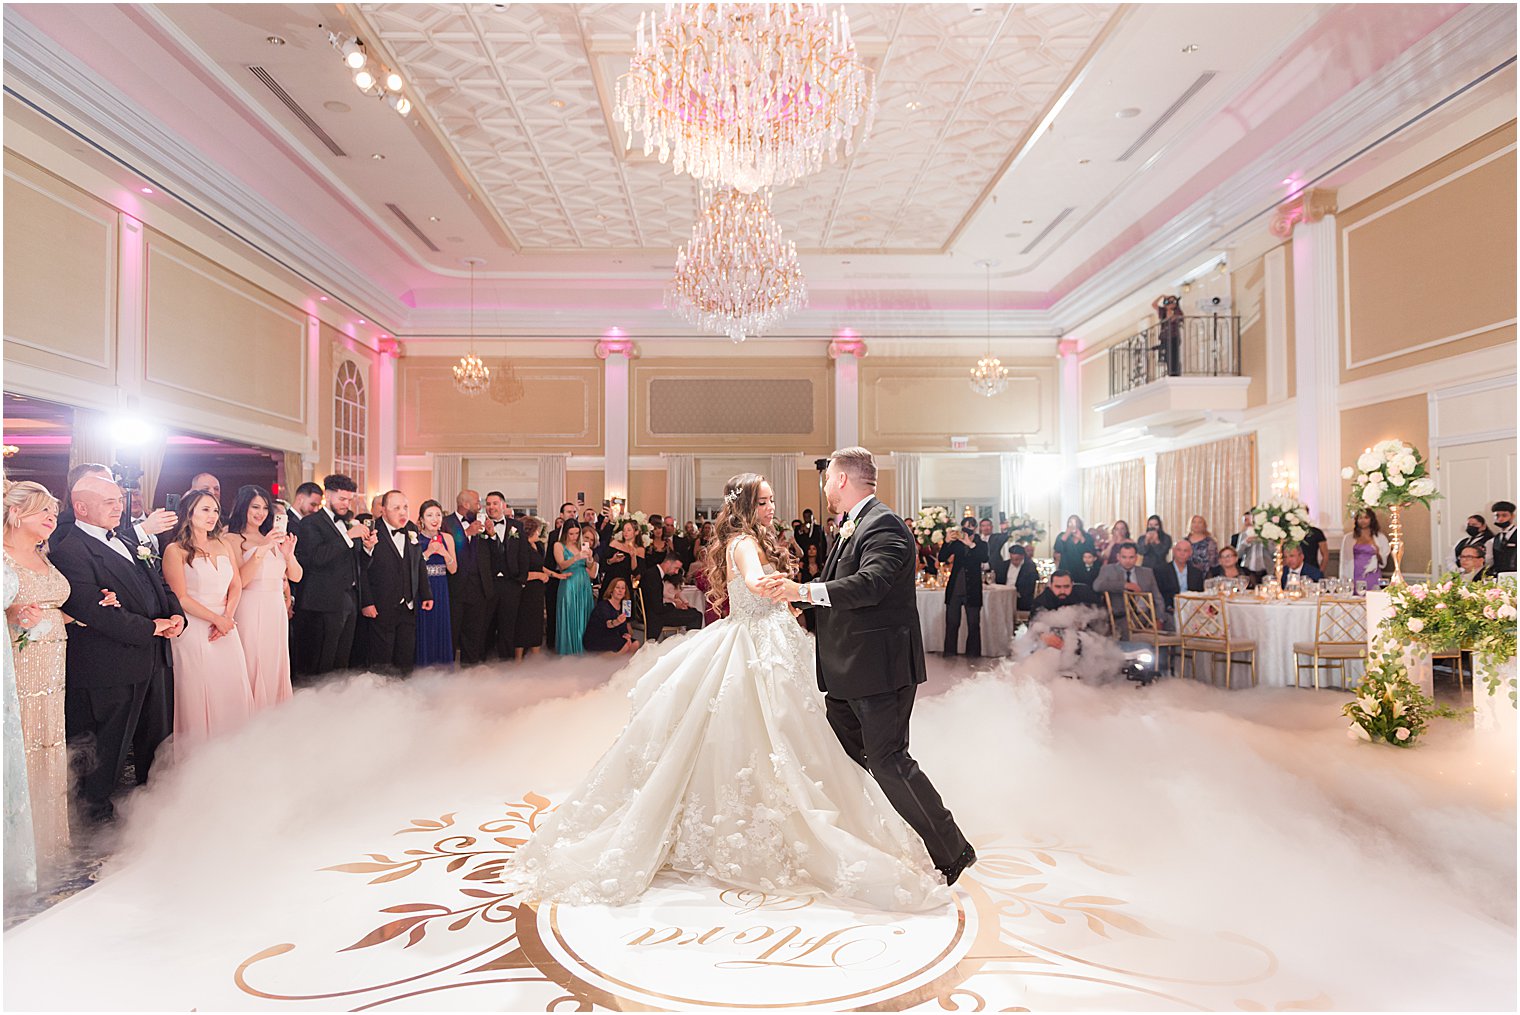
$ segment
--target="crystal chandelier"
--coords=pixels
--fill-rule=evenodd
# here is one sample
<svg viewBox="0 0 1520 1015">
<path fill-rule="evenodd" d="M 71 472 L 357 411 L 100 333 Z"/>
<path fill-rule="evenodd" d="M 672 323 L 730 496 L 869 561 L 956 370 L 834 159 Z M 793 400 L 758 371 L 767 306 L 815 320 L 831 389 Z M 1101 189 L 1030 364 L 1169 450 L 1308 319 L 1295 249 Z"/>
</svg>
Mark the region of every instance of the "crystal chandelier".
<svg viewBox="0 0 1520 1015">
<path fill-rule="evenodd" d="M 643 133 L 645 156 L 658 149 L 661 164 L 674 155 L 674 171 L 688 173 L 709 187 L 733 186 L 745 192 L 792 182 L 821 168 L 824 150 L 834 162 L 842 139 L 847 156 L 853 153 L 857 127 L 863 144 L 869 135 L 876 105 L 875 75 L 857 55 L 844 12 L 826 13 L 823 3 L 668 3 L 662 18 L 651 12 L 641 14 L 629 72 L 618 79 L 614 112 L 626 131 L 625 147 L 632 147 L 634 130 Z"/>
<path fill-rule="evenodd" d="M 510 404 L 523 399 L 525 392 L 525 387 L 517 375 L 514 368 L 509 360 L 503 359 L 492 373 L 489 388 L 492 399 L 502 404 Z"/>
<path fill-rule="evenodd" d="M 452 369 L 454 385 L 458 392 L 471 397 L 479 395 L 487 389 L 491 379 L 491 373 L 483 361 L 475 354 L 474 347 L 475 327 L 474 322 L 475 300 L 475 269 L 482 259 L 470 257 L 467 261 L 470 267 L 470 288 L 469 351 Z"/>
<path fill-rule="evenodd" d="M 986 274 L 987 352 L 970 372 L 969 383 L 973 392 L 988 398 L 998 395 L 1006 389 L 1008 381 L 1008 372 L 999 359 L 992 355 L 991 346 L 990 275 L 991 269 L 999 262 L 992 260 L 980 260 L 975 263 L 985 268 Z"/>
<path fill-rule="evenodd" d="M 769 192 L 746 194 L 729 188 L 712 193 L 693 227 L 690 242 L 678 252 L 674 275 L 665 292 L 665 305 L 696 326 L 727 335 L 736 342 L 763 331 L 806 304 L 806 284 L 797 259 L 795 244 L 782 238 L 780 228 L 771 213 Z"/>
</svg>

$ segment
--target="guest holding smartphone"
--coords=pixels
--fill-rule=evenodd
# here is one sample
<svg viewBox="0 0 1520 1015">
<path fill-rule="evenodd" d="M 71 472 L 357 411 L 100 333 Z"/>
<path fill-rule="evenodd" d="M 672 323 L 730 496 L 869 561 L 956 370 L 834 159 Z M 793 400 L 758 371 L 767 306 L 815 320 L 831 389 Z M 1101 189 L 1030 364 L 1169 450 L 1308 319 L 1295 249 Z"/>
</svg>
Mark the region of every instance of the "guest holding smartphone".
<svg viewBox="0 0 1520 1015">
<path fill-rule="evenodd" d="M 234 616 L 248 668 L 254 711 L 258 711 L 289 700 L 292 696 L 289 621 L 285 599 L 285 579 L 298 582 L 304 573 L 295 555 L 296 535 L 288 532 L 286 514 L 272 510 L 273 499 L 268 491 L 254 484 L 240 487 L 228 521 L 228 540 L 239 553 L 242 590 Z"/>
<path fill-rule="evenodd" d="M 595 606 L 586 624 L 583 641 L 585 651 L 621 654 L 628 654 L 638 649 L 630 630 L 630 613 L 632 602 L 628 597 L 629 585 L 627 579 L 618 576 L 608 579 L 602 598 Z"/>
<path fill-rule="evenodd" d="M 553 555 L 563 578 L 557 595 L 556 650 L 561 655 L 582 655 L 585 628 L 593 607 L 592 582 L 597 573 L 597 564 L 590 544 L 578 522 L 570 521 L 562 527 L 559 540 L 553 546 Z"/>
<path fill-rule="evenodd" d="M 457 573 L 458 561 L 455 540 L 443 531 L 444 513 L 439 501 L 428 499 L 421 506 L 418 518 L 424 561 L 434 604 L 433 610 L 419 612 L 417 617 L 416 660 L 417 667 L 438 666 L 452 667 L 454 663 L 450 593 L 451 576 Z"/>
</svg>

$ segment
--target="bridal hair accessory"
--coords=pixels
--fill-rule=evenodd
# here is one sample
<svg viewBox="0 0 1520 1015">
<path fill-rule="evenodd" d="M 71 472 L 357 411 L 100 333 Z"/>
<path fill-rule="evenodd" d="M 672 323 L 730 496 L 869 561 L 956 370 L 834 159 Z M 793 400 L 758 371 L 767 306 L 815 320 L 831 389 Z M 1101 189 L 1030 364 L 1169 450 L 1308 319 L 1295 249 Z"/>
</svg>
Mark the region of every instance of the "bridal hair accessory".
<svg viewBox="0 0 1520 1015">
<path fill-rule="evenodd" d="M 739 491 L 735 490 L 725 494 L 725 503 L 734 504 L 739 500 Z"/>
</svg>

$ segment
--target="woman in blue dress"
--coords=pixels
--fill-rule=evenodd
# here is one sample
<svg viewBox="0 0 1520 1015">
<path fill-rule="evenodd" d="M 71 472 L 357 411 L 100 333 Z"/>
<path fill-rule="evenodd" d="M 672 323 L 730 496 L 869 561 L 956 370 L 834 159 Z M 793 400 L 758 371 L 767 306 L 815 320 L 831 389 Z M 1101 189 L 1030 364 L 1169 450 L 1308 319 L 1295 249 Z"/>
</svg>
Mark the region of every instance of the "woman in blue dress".
<svg viewBox="0 0 1520 1015">
<path fill-rule="evenodd" d="M 557 593 L 556 650 L 560 655 L 583 655 L 583 635 L 594 604 L 592 580 L 597 575 L 597 565 L 588 542 L 582 540 L 582 528 L 576 521 L 568 521 L 562 528 L 552 550 L 562 581 Z"/>
<path fill-rule="evenodd" d="M 457 558 L 453 540 L 441 530 L 444 512 L 438 501 L 429 499 L 423 503 L 419 512 L 419 521 L 424 549 L 424 559 L 434 606 L 431 611 L 418 611 L 415 661 L 418 667 L 437 666 L 452 666 L 454 662 L 454 649 L 452 645 L 448 577 L 457 570 Z"/>
</svg>

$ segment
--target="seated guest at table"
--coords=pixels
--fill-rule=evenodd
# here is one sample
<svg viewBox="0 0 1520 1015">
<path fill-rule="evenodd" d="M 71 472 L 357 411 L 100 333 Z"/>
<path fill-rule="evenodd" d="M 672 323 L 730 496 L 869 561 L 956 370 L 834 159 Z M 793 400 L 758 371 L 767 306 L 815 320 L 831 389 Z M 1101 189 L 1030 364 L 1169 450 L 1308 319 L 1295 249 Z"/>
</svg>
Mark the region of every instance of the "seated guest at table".
<svg viewBox="0 0 1520 1015">
<path fill-rule="evenodd" d="M 656 636 L 663 627 L 680 627 L 690 631 L 702 627 L 702 613 L 690 606 L 683 594 L 684 580 L 677 560 L 668 559 L 659 566 L 662 573 L 662 595 L 659 602 L 649 602 L 649 608 L 653 614 L 653 623 L 649 629 L 652 636 Z"/>
<path fill-rule="evenodd" d="M 1485 559 L 1483 549 L 1477 545 L 1470 545 L 1462 549 L 1458 556 L 1459 570 L 1453 574 L 1454 580 L 1468 583 L 1485 581 L 1490 576 L 1485 566 Z"/>
<path fill-rule="evenodd" d="M 1454 558 L 1460 563 L 1463 550 L 1470 546 L 1476 546 L 1481 552 L 1485 561 L 1485 567 L 1491 559 L 1491 542 L 1495 534 L 1483 515 L 1472 515 L 1467 518 L 1464 537 L 1456 543 L 1454 550 Z"/>
<path fill-rule="evenodd" d="M 1008 544 L 1008 580 L 1005 584 L 1012 584 L 1016 591 L 1017 602 L 1016 609 L 1027 612 L 1032 609 L 1036 586 L 1038 582 L 1038 568 L 1028 556 L 1026 548 L 1020 544 Z"/>
<path fill-rule="evenodd" d="M 1218 578 L 1245 579 L 1247 589 L 1255 585 L 1257 576 L 1239 566 L 1239 554 L 1235 547 L 1227 545 L 1219 548 L 1219 563 L 1207 572 L 1206 579 Z"/>
<path fill-rule="evenodd" d="M 1357 511 L 1354 517 L 1352 530 L 1343 537 L 1339 561 L 1340 578 L 1364 582 L 1367 589 L 1375 589 L 1379 587 L 1382 568 L 1389 556 L 1389 541 L 1381 534 L 1379 521 L 1375 512 L 1371 510 Z"/>
<path fill-rule="evenodd" d="M 1193 549 L 1189 540 L 1181 539 L 1174 544 L 1172 551 L 1172 561 L 1156 572 L 1157 582 L 1161 590 L 1166 610 L 1171 613 L 1174 608 L 1175 597 L 1181 592 L 1202 592 L 1206 573 L 1191 564 Z"/>
<path fill-rule="evenodd" d="M 1118 548 L 1125 543 L 1132 541 L 1130 529 L 1127 522 L 1121 519 L 1114 522 L 1111 527 L 1108 536 L 1108 540 L 1105 545 L 1106 553 L 1099 553 L 1106 563 L 1113 563 L 1117 561 Z"/>
<path fill-rule="evenodd" d="M 1296 545 L 1284 550 L 1284 568 L 1280 578 L 1280 583 L 1283 587 L 1287 587 L 1290 577 L 1296 576 L 1301 581 L 1307 580 L 1318 581 L 1323 578 L 1322 572 L 1314 565 L 1306 562 L 1302 546 Z"/>
<path fill-rule="evenodd" d="M 636 650 L 637 644 L 632 637 L 628 615 L 623 609 L 628 597 L 629 584 L 627 579 L 621 576 L 613 576 L 605 584 L 604 594 L 593 609 L 585 628 L 583 643 L 585 652 L 599 652 L 627 654 Z"/>
<path fill-rule="evenodd" d="M 1031 613 L 1031 619 L 1043 612 L 1047 612 L 1074 605 L 1099 606 L 1099 601 L 1095 593 L 1089 588 L 1075 582 L 1068 571 L 1056 571 L 1051 575 L 1047 588 L 1034 598 Z"/>
<path fill-rule="evenodd" d="M 1093 584 L 1094 592 L 1107 595 L 1113 612 L 1114 629 L 1120 640 L 1128 639 L 1128 630 L 1123 593 L 1127 591 L 1149 593 L 1158 612 L 1164 609 L 1162 594 L 1155 573 L 1148 568 L 1140 565 L 1138 551 L 1134 543 L 1128 543 L 1119 547 L 1119 554 L 1116 563 L 1104 565 Z"/>
<path fill-rule="evenodd" d="M 1076 583 L 1091 588 L 1101 569 L 1097 552 L 1093 549 L 1084 552 L 1077 566 L 1069 571 Z"/>
<path fill-rule="evenodd" d="M 1166 532 L 1161 517 L 1153 514 L 1147 518 L 1145 531 L 1137 542 L 1140 552 L 1142 565 L 1158 570 L 1165 565 L 1173 542 L 1172 536 Z"/>
</svg>

